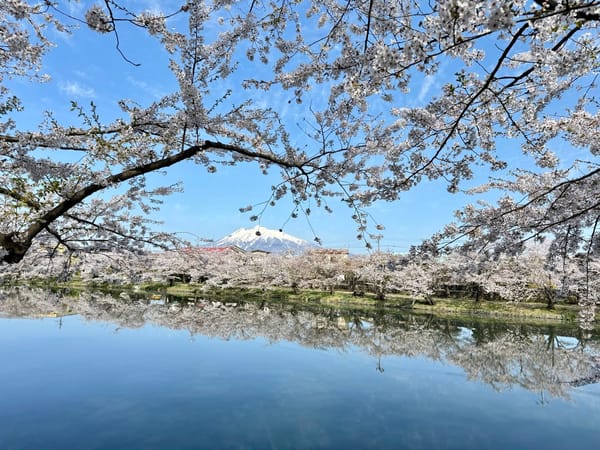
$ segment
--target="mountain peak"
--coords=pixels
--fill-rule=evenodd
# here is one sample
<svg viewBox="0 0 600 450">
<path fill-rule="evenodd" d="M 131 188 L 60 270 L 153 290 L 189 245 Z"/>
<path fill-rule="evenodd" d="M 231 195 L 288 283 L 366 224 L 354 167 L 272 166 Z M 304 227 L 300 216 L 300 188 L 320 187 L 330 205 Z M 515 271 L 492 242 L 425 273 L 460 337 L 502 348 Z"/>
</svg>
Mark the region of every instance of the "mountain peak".
<svg viewBox="0 0 600 450">
<path fill-rule="evenodd" d="M 234 245 L 248 251 L 264 251 L 272 253 L 301 253 L 313 246 L 306 241 L 288 234 L 280 230 L 274 230 L 259 226 L 249 228 L 241 228 L 235 231 L 216 242 L 216 246 L 230 246 Z"/>
</svg>

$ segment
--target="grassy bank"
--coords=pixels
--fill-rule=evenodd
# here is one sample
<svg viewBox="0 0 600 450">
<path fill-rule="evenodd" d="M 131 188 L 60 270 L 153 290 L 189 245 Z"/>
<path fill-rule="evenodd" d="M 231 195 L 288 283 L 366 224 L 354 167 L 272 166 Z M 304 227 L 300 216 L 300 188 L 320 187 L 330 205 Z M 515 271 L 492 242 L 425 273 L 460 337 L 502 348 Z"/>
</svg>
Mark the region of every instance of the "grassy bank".
<svg viewBox="0 0 600 450">
<path fill-rule="evenodd" d="M 350 292 L 341 291 L 327 292 L 320 290 L 277 288 L 227 287 L 209 287 L 199 284 L 177 284 L 170 286 L 159 284 L 146 284 L 126 286 L 120 285 L 86 283 L 77 281 L 61 282 L 45 280 L 37 280 L 26 283 L 40 287 L 56 289 L 67 289 L 73 291 L 96 290 L 108 293 L 119 293 L 124 291 L 143 296 L 170 296 L 184 298 L 207 298 L 226 302 L 247 301 L 260 301 L 294 303 L 305 305 L 318 305 L 344 309 L 368 309 L 401 310 L 446 317 L 461 317 L 465 316 L 534 322 L 560 321 L 565 322 L 575 322 L 580 308 L 576 305 L 558 304 L 552 309 L 548 309 L 544 303 L 488 301 L 476 302 L 472 299 L 434 298 L 432 305 L 397 294 L 388 294 L 385 300 L 378 300 L 375 295 L 368 293 L 358 296 Z"/>
<path fill-rule="evenodd" d="M 417 313 L 424 313 L 447 316 L 466 315 L 473 316 L 540 321 L 558 321 L 575 322 L 580 307 L 574 305 L 558 304 L 552 309 L 548 309 L 544 303 L 489 301 L 476 302 L 472 299 L 461 299 L 433 298 L 433 305 L 398 294 L 388 294 L 385 300 L 379 300 L 372 294 L 357 296 L 350 292 L 336 291 L 331 293 L 317 290 L 268 289 L 246 288 L 233 288 L 202 290 L 189 285 L 178 285 L 164 289 L 166 293 L 170 295 L 186 297 L 199 295 L 210 298 L 221 299 L 227 301 L 243 300 L 250 301 L 259 299 L 269 301 L 282 301 L 305 304 L 310 303 L 342 308 L 382 308 L 411 310 Z"/>
</svg>

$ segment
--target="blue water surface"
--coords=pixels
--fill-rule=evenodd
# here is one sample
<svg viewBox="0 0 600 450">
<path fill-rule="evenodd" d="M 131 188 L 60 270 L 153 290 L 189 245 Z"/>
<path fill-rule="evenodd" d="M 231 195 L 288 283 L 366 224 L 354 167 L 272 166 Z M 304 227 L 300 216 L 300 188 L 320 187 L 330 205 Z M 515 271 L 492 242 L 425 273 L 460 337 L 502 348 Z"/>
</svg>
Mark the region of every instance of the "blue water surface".
<svg viewBox="0 0 600 450">
<path fill-rule="evenodd" d="M 355 346 L 343 348 L 314 348 L 287 341 L 269 342 L 264 338 L 222 340 L 151 325 L 124 330 L 111 323 L 84 320 L 77 315 L 60 318 L 28 319 L 0 318 L 0 448 L 5 450 L 26 449 L 313 449 L 600 449 L 600 390 L 597 383 L 572 388 L 566 397 L 553 397 L 511 385 L 499 390 L 478 380 L 469 380 L 463 369 L 443 361 L 424 357 L 386 356 L 378 358 Z"/>
</svg>

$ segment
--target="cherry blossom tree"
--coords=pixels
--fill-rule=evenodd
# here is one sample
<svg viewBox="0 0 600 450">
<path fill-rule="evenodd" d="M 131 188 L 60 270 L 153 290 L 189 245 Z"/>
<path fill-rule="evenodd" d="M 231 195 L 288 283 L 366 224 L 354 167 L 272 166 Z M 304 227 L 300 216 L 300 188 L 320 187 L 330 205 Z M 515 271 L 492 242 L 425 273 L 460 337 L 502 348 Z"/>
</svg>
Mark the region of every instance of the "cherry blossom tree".
<svg viewBox="0 0 600 450">
<path fill-rule="evenodd" d="M 373 252 L 368 258 L 364 258 L 358 266 L 356 270 L 356 275 L 361 284 L 366 290 L 375 294 L 379 300 L 384 300 L 387 293 L 391 292 L 391 286 L 389 286 L 391 279 L 387 265 L 390 260 L 390 255 L 382 252 Z"/>
<path fill-rule="evenodd" d="M 549 239 L 551 256 L 583 253 L 588 264 L 596 259 L 599 246 L 599 124 L 597 91 L 600 2 L 593 0 L 521 0 L 511 1 L 441 0 L 433 2 L 362 0 L 316 0 L 308 2 L 235 2 L 227 0 L 200 2 L 169 2 L 163 12 L 136 11 L 134 2 L 106 0 L 86 4 L 82 16 L 70 15 L 65 1 L 5 0 L 0 6 L 0 239 L 3 262 L 20 262 L 36 239 L 71 249 L 110 249 L 173 244 L 173 236 L 158 233 L 149 216 L 159 198 L 180 187 L 148 188 L 146 175 L 189 159 L 213 173 L 219 165 L 255 162 L 263 172 L 277 167 L 282 173 L 281 183 L 273 186 L 271 204 L 291 196 L 294 207 L 310 215 L 309 203 L 330 210 L 329 197 L 340 197 L 353 209 L 361 240 L 370 233 L 365 208 L 379 200 L 393 201 L 424 180 L 446 180 L 448 192 L 504 192 L 496 205 L 469 206 L 457 216 L 459 220 L 427 243 L 436 246 L 459 242 L 471 249 L 491 248 L 496 252 L 517 252 L 529 239 Z M 61 122 L 50 113 L 37 130 L 22 129 L 12 115 L 24 106 L 8 82 L 15 78 L 44 81 L 44 56 L 59 44 L 56 33 L 76 33 L 79 24 L 115 41 L 115 58 L 129 59 L 120 39 L 125 28 L 139 28 L 163 46 L 177 90 L 151 103 L 138 96 L 119 102 L 120 115 L 103 119 L 94 105 L 85 108 L 73 102 L 73 121 Z M 286 109 L 306 118 L 298 134 L 298 124 L 268 99 L 287 97 Z M 490 171 L 496 175 L 477 188 L 468 181 Z M 61 160 L 60 151 L 76 156 Z"/>
</svg>

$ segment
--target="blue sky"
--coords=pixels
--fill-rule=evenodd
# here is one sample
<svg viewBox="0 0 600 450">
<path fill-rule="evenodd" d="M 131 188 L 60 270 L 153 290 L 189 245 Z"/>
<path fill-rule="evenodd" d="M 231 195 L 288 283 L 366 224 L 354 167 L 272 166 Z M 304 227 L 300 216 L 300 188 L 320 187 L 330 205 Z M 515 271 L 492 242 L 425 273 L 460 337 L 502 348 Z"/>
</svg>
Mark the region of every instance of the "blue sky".
<svg viewBox="0 0 600 450">
<path fill-rule="evenodd" d="M 82 27 L 70 36 L 56 35 L 57 47 L 46 56 L 44 70 L 53 77 L 48 83 L 36 84 L 23 80 L 17 80 L 12 83 L 13 90 L 22 97 L 26 110 L 15 116 L 20 129 L 32 128 L 40 121 L 44 110 L 52 111 L 59 119 L 68 122 L 75 118 L 69 111 L 71 99 L 85 105 L 92 101 L 96 104 L 104 120 L 109 121 L 118 114 L 117 101 L 123 98 L 131 98 L 143 104 L 147 104 L 176 89 L 176 82 L 167 67 L 167 56 L 157 43 L 125 28 L 120 30 L 123 53 L 131 60 L 142 65 L 136 67 L 124 60 L 115 49 L 113 36 L 94 33 Z M 216 174 L 208 174 L 205 169 L 189 162 L 168 169 L 166 175 L 152 175 L 154 183 L 168 184 L 183 181 L 184 192 L 167 198 L 159 213 L 152 216 L 164 222 L 162 229 L 178 233 L 193 241 L 199 238 L 218 239 L 240 227 L 250 227 L 257 224 L 249 220 L 250 214 L 239 213 L 239 208 L 251 204 L 256 205 L 269 199 L 271 186 L 279 181 L 278 170 L 274 168 L 268 176 L 261 175 L 257 164 L 245 164 L 234 167 L 219 167 Z M 461 194 L 450 195 L 442 182 L 428 182 L 403 195 L 399 202 L 375 204 L 369 211 L 374 221 L 385 226 L 380 244 L 382 250 L 404 251 L 440 229 L 451 220 L 453 211 L 474 199 Z M 362 252 L 365 244 L 356 239 L 356 225 L 350 217 L 353 212 L 344 204 L 332 201 L 333 215 L 313 207 L 309 222 L 302 214 L 296 219 L 287 220 L 294 206 L 283 199 L 275 208 L 268 207 L 259 224 L 268 228 L 278 229 L 283 227 L 285 232 L 310 241 L 317 235 L 326 247 L 348 248 L 353 252 Z M 440 79 L 427 76 L 416 91 L 401 100 L 408 104 L 420 103 L 440 87 Z M 279 102 L 280 108 L 287 108 L 287 101 L 282 98 Z M 294 114 L 298 115 L 303 112 L 297 109 Z M 237 76 L 244 77 L 243 70 Z M 266 100 L 256 97 L 257 102 Z"/>
</svg>

